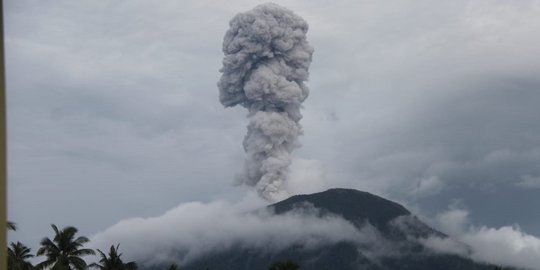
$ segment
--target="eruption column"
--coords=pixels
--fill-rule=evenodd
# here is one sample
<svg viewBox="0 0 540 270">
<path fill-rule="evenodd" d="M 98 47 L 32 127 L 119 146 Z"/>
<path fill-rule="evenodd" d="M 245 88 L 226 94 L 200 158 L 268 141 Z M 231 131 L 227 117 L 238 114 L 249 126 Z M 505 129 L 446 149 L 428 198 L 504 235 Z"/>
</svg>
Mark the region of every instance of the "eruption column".
<svg viewBox="0 0 540 270">
<path fill-rule="evenodd" d="M 313 49 L 306 40 L 308 25 L 303 19 L 289 10 L 275 4 L 263 4 L 250 11 L 238 14 L 230 21 L 230 28 L 224 37 L 223 50 L 225 56 L 223 60 L 222 77 L 218 83 L 220 102 L 226 107 L 241 105 L 248 109 L 249 122 L 243 144 L 247 157 L 243 172 L 238 178 L 240 184 L 255 186 L 257 191 L 266 199 L 270 199 L 282 190 L 283 184 L 287 177 L 288 168 L 291 163 L 290 155 L 293 149 L 298 146 L 297 139 L 302 133 L 302 128 L 299 122 L 302 117 L 300 110 L 301 104 L 308 96 L 309 90 L 304 83 L 308 78 L 308 69 L 312 59 Z"/>
</svg>

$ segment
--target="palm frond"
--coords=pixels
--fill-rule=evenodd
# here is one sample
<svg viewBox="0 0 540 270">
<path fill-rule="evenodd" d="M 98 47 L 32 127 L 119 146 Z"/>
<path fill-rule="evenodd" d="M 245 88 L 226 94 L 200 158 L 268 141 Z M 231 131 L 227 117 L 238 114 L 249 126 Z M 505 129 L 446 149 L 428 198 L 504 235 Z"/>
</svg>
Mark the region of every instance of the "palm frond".
<svg viewBox="0 0 540 270">
<path fill-rule="evenodd" d="M 10 230 L 16 231 L 17 229 L 16 223 L 15 222 L 7 221 L 7 229 Z"/>
<path fill-rule="evenodd" d="M 37 269 L 43 269 L 47 268 L 55 263 L 55 260 L 51 260 L 49 259 L 37 264 L 35 267 Z"/>
<path fill-rule="evenodd" d="M 87 266 L 90 268 L 98 268 L 103 270 L 107 269 L 105 267 L 99 264 L 95 263 L 91 263 L 91 264 Z"/>
<path fill-rule="evenodd" d="M 55 233 L 55 235 L 59 235 L 60 234 L 58 229 L 56 225 L 55 224 L 51 224 L 51 226 L 53 229 Z"/>
<path fill-rule="evenodd" d="M 90 241 L 87 237 L 81 236 L 79 237 L 75 240 L 72 242 L 74 242 L 81 245 Z"/>
<path fill-rule="evenodd" d="M 87 264 L 84 260 L 79 257 L 75 256 L 70 256 L 68 259 L 68 260 L 70 263 L 70 265 L 73 265 L 76 269 L 80 270 L 84 270 L 87 268 Z"/>
<path fill-rule="evenodd" d="M 15 243 L 11 242 L 10 246 L 12 247 L 7 249 L 10 249 L 15 257 L 20 259 L 23 260 L 32 257 L 34 257 L 34 255 L 30 254 L 31 249 L 26 246 L 20 242 Z"/>
<path fill-rule="evenodd" d="M 62 230 L 65 235 L 71 237 L 73 237 L 78 231 L 78 229 L 72 226 L 68 226 L 66 227 Z"/>
<path fill-rule="evenodd" d="M 137 262 L 132 261 L 132 262 L 125 263 L 124 266 L 126 270 L 136 270 L 138 267 L 136 263 Z"/>
<path fill-rule="evenodd" d="M 60 250 L 58 246 L 52 241 L 49 238 L 45 237 L 40 242 L 41 248 L 39 248 L 36 254 L 38 256 L 42 255 L 47 254 L 47 256 L 54 255 L 58 256 L 60 254 Z"/>
<path fill-rule="evenodd" d="M 102 260 L 107 260 L 107 257 L 101 250 L 97 249 L 97 251 L 99 254 L 100 258 L 100 262 L 104 261 Z"/>
</svg>

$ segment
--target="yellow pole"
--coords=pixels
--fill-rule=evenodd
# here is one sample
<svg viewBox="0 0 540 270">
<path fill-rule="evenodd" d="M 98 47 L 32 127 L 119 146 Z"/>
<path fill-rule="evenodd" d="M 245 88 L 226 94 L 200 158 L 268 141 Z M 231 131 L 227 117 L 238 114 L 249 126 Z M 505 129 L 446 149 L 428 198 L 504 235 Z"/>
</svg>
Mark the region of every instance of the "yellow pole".
<svg viewBox="0 0 540 270">
<path fill-rule="evenodd" d="M 6 113 L 5 90 L 5 79 L 4 44 L 3 12 L 3 2 L 0 0 L 0 75 L 0 222 L 2 222 L 3 231 L 0 234 L 0 269 L 7 269 L 7 213 L 6 185 L 7 171 L 6 173 L 7 168 L 6 163 L 7 163 L 6 134 Z"/>
</svg>

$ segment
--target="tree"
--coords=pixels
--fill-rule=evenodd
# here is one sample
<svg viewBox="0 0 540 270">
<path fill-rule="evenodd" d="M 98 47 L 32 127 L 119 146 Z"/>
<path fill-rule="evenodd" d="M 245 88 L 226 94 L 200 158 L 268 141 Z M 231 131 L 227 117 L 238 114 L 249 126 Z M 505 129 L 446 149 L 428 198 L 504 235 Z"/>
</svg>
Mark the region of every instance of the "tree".
<svg viewBox="0 0 540 270">
<path fill-rule="evenodd" d="M 45 255 L 47 259 L 35 266 L 39 269 L 43 269 L 49 267 L 53 270 L 71 270 L 73 269 L 82 270 L 87 268 L 87 263 L 80 257 L 87 255 L 93 255 L 96 253 L 91 249 L 86 249 L 82 248 L 85 243 L 89 242 L 89 238 L 82 236 L 75 238 L 75 236 L 78 231 L 75 227 L 70 226 L 66 227 L 62 230 L 58 230 L 56 225 L 52 224 L 51 226 L 55 233 L 55 235 L 52 241 L 46 237 L 41 240 L 40 244 L 41 246 L 37 252 L 37 256 Z"/>
<path fill-rule="evenodd" d="M 34 256 L 34 255 L 30 254 L 31 249 L 27 247 L 23 244 L 19 242 L 15 243 L 11 242 L 7 252 L 8 258 L 8 270 L 31 270 L 34 266 L 26 260 Z"/>
<path fill-rule="evenodd" d="M 180 270 L 178 267 L 178 265 L 173 263 L 174 264 L 172 264 L 166 269 L 169 270 Z"/>
<path fill-rule="evenodd" d="M 299 265 L 298 265 L 291 260 L 289 259 L 285 261 L 277 262 L 273 263 L 269 270 L 295 270 L 300 269 Z"/>
<path fill-rule="evenodd" d="M 99 260 L 100 264 L 93 263 L 89 266 L 98 268 L 102 270 L 137 270 L 137 265 L 134 261 L 125 263 L 120 258 L 122 254 L 118 253 L 119 243 L 115 249 L 114 245 L 111 245 L 108 256 L 100 250 L 98 249 L 101 259 Z"/>
</svg>

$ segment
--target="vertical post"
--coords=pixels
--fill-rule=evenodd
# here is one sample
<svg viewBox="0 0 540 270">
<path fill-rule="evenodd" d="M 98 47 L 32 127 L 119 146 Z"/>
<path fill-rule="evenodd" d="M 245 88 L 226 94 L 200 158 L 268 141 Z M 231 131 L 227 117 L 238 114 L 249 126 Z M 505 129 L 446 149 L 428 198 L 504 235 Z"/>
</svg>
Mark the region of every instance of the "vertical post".
<svg viewBox="0 0 540 270">
<path fill-rule="evenodd" d="M 1 223 L 0 227 L 3 228 L 0 234 L 0 269 L 7 269 L 7 240 L 6 242 L 7 234 L 7 203 L 6 194 L 7 184 L 6 186 L 7 178 L 7 169 L 6 128 L 6 122 L 5 81 L 4 46 L 3 1 L 0 0 L 0 221 Z"/>
</svg>

